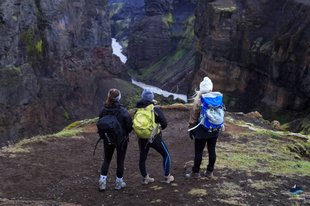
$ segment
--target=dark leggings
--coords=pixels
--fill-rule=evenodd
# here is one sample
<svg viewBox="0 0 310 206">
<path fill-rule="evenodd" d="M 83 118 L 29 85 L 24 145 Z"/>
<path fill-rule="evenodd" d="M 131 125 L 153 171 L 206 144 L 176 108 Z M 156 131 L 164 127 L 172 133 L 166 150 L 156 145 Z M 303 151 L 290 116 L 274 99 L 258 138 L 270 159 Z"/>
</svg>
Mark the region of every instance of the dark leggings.
<svg viewBox="0 0 310 206">
<path fill-rule="evenodd" d="M 111 144 L 109 144 L 107 140 L 104 139 L 104 161 L 102 165 L 101 171 L 101 175 L 106 176 L 107 176 L 109 168 L 113 155 L 115 148 L 117 152 L 117 169 L 116 174 L 118 178 L 122 178 L 123 177 L 124 167 L 124 161 L 125 159 L 128 142 L 126 139 L 120 146 L 116 147 L 115 145 Z"/>
<path fill-rule="evenodd" d="M 192 171 L 196 173 L 198 173 L 200 169 L 200 166 L 202 161 L 203 151 L 206 144 L 207 142 L 207 147 L 209 156 L 209 160 L 207 168 L 207 170 L 211 172 L 214 170 L 214 166 L 216 159 L 216 151 L 215 147 L 216 147 L 217 138 L 215 137 L 208 139 L 195 139 L 195 151 L 194 166 L 192 167 Z"/>
<path fill-rule="evenodd" d="M 146 161 L 149 150 L 150 147 L 154 148 L 158 153 L 160 153 L 163 158 L 163 163 L 164 175 L 167 176 L 170 174 L 170 167 L 171 161 L 169 152 L 166 146 L 161 137 L 161 135 L 158 135 L 153 141 L 152 143 L 149 143 L 147 139 L 140 139 L 138 140 L 140 152 L 139 168 L 142 176 L 145 177 L 147 176 L 146 165 Z"/>
</svg>

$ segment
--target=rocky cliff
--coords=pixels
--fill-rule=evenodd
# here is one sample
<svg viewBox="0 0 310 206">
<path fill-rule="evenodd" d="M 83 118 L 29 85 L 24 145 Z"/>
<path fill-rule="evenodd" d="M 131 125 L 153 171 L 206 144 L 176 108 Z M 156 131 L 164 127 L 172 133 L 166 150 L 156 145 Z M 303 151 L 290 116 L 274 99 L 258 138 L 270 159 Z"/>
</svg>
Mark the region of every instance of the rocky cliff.
<svg viewBox="0 0 310 206">
<path fill-rule="evenodd" d="M 128 52 L 128 64 L 131 69 L 131 75 L 140 80 L 151 83 L 167 90 L 177 92 L 187 92 L 188 80 L 186 74 L 192 71 L 194 63 L 194 36 L 193 29 L 195 4 L 190 0 L 176 0 L 172 1 L 162 0 L 145 0 L 145 13 L 143 18 L 132 26 L 132 32 L 129 39 Z"/>
<path fill-rule="evenodd" d="M 226 94 L 227 105 L 230 110 L 247 111 L 258 109 L 263 112 L 265 117 L 270 118 L 275 111 L 302 111 L 309 110 L 310 100 L 310 2 L 306 0 L 280 0 L 276 1 L 256 0 L 199 0 L 197 3 L 195 33 L 199 40 L 197 51 L 197 63 L 192 85 L 197 85 L 204 75 L 208 75 L 213 79 L 216 90 L 222 91 Z"/>
<path fill-rule="evenodd" d="M 61 128 L 73 120 L 97 115 L 102 99 L 108 89 L 105 78 L 114 77 L 124 69 L 119 60 L 112 56 L 111 45 L 111 36 L 107 0 L 54 0 L 50 1 L 44 0 L 31 0 L 27 1 L 15 0 L 1 0 L 0 5 L 0 109 L 0 144 L 4 144 L 22 137 L 33 135 Z"/>
</svg>

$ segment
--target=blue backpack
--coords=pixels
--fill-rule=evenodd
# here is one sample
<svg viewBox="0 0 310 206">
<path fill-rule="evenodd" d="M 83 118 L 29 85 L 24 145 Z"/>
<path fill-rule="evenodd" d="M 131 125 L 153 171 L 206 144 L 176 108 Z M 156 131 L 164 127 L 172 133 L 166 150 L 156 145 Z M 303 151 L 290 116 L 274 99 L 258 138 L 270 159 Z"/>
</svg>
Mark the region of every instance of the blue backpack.
<svg viewBox="0 0 310 206">
<path fill-rule="evenodd" d="M 205 128 L 210 129 L 219 129 L 224 123 L 224 118 L 225 110 L 224 112 L 225 107 L 223 103 L 223 95 L 219 92 L 209 92 L 211 93 L 202 94 L 201 99 L 201 107 L 200 120 L 200 124 L 204 125 Z"/>
</svg>

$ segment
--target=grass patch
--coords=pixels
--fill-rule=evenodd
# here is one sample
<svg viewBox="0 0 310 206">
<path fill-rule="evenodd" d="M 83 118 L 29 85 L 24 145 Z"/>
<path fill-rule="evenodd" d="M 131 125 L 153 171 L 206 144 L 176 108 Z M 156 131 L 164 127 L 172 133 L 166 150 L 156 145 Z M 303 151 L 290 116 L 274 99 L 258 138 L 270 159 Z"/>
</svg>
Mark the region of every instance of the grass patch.
<svg viewBox="0 0 310 206">
<path fill-rule="evenodd" d="M 242 196 L 246 196 L 246 192 L 242 190 L 242 188 L 238 185 L 236 183 L 230 182 L 223 182 L 219 187 L 218 192 L 225 195 L 226 196 L 231 197 L 240 196 L 238 197 Z"/>
<path fill-rule="evenodd" d="M 60 138 L 71 137 L 79 135 L 81 132 L 81 130 L 79 129 L 65 129 L 55 134 L 49 135 L 39 136 L 31 137 L 33 138 L 24 139 L 20 141 L 13 145 L 9 146 L 9 147 L 4 149 L 4 152 L 7 152 L 13 154 L 29 153 L 31 148 L 27 147 L 30 144 L 42 142 L 47 142 L 47 141 L 56 137 L 56 138 Z"/>
<path fill-rule="evenodd" d="M 206 189 L 192 188 L 194 189 L 192 189 L 187 193 L 193 196 L 200 197 L 206 196 L 207 194 L 207 193 Z"/>
<path fill-rule="evenodd" d="M 75 128 L 79 128 L 85 126 L 97 123 L 98 119 L 98 117 L 95 117 L 97 118 L 83 120 L 79 121 L 76 121 L 72 123 L 63 129 L 66 130 L 71 130 Z"/>
<path fill-rule="evenodd" d="M 276 186 L 271 183 L 273 182 L 261 181 L 263 180 L 259 180 L 257 181 L 256 181 L 250 184 L 250 187 L 257 190 L 270 189 L 278 188 Z"/>
<path fill-rule="evenodd" d="M 81 132 L 81 130 L 79 129 L 72 129 L 68 130 L 63 130 L 53 135 L 53 136 L 58 137 L 71 137 L 79 135 Z"/>
<path fill-rule="evenodd" d="M 216 166 L 220 168 L 229 168 L 233 170 L 238 170 L 276 174 L 297 175 L 310 176 L 310 162 L 302 158 L 304 157 L 300 153 L 305 154 L 309 151 L 309 143 L 304 141 L 304 139 L 294 136 L 288 135 L 284 132 L 278 132 L 266 130 L 259 130 L 250 132 L 240 138 L 235 135 L 231 138 L 234 140 L 227 142 L 218 142 L 218 153 Z M 206 168 L 208 163 L 208 157 L 203 158 L 202 167 Z M 292 150 L 296 150 L 300 151 L 299 156 L 296 154 L 292 153 Z"/>
</svg>

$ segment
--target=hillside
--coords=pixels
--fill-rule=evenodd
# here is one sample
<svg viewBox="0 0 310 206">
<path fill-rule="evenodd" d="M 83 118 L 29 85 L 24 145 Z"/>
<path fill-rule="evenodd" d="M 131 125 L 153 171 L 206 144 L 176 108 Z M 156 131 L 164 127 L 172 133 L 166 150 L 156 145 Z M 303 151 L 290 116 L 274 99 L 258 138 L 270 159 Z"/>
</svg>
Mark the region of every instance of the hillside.
<svg viewBox="0 0 310 206">
<path fill-rule="evenodd" d="M 76 122 L 59 133 L 42 137 L 35 137 L 29 140 L 24 140 L 17 144 L 0 150 L 0 183 L 0 205 L 143 205 L 147 204 L 156 205 L 305 205 L 310 204 L 310 161 L 309 136 L 273 130 L 270 123 L 264 120 L 256 113 L 245 114 L 239 113 L 228 113 L 226 117 L 226 129 L 219 138 L 217 146 L 217 159 L 214 179 L 202 178 L 198 180 L 188 179 L 184 177 L 185 172 L 190 170 L 193 160 L 193 141 L 189 139 L 186 129 L 189 112 L 186 107 L 176 108 L 166 106 L 163 110 L 168 120 L 168 128 L 163 131 L 163 137 L 166 142 L 171 153 L 172 163 L 172 173 L 177 180 L 171 185 L 160 183 L 162 177 L 161 160 L 159 154 L 151 150 L 147 162 L 148 171 L 155 177 L 155 183 L 145 186 L 140 184 L 140 176 L 138 168 L 138 150 L 136 137 L 131 133 L 125 165 L 125 171 L 124 178 L 128 186 L 122 191 L 114 191 L 115 165 L 115 156 L 109 171 L 108 190 L 102 193 L 98 192 L 98 180 L 99 172 L 102 162 L 102 143 L 99 144 L 94 157 L 92 153 L 98 137 L 94 123 L 96 119 Z M 295 183 L 304 189 L 304 193 L 298 196 L 291 195 L 289 190 Z M 207 156 L 202 164 L 205 169 L 207 162 Z"/>
</svg>

